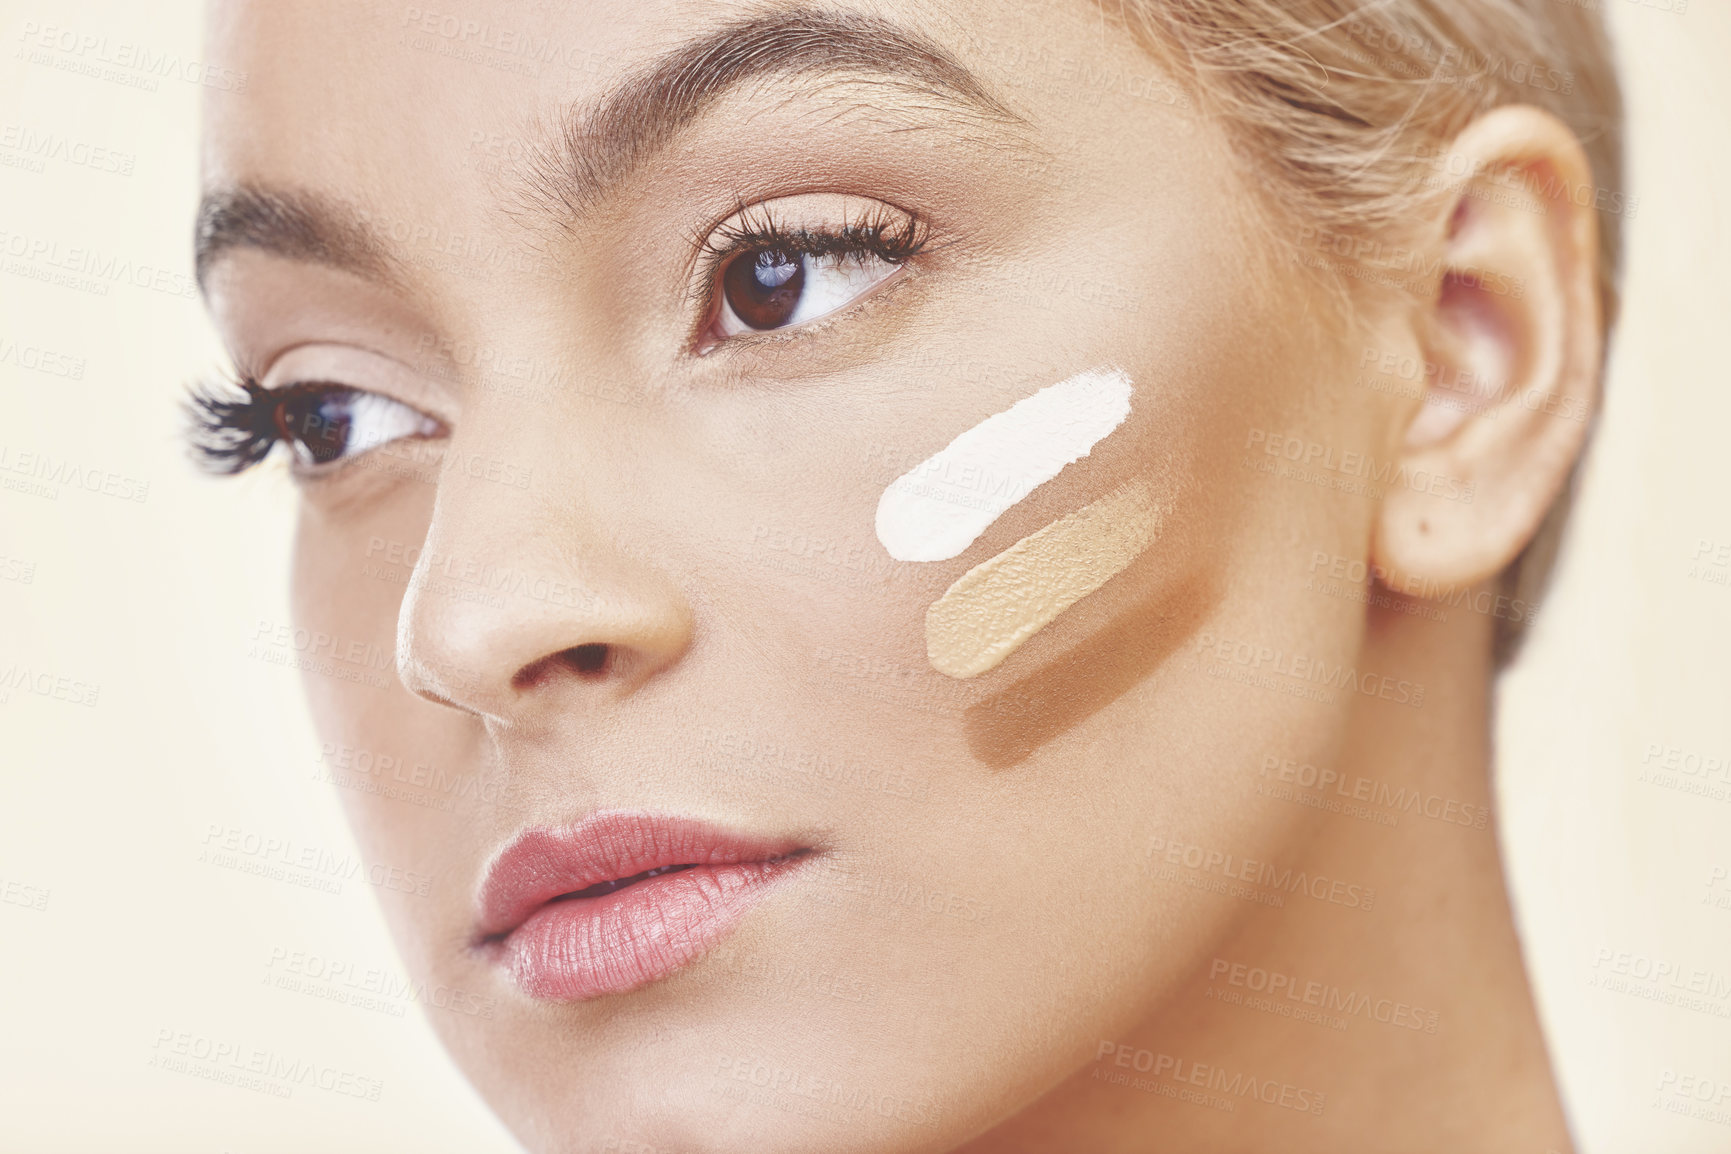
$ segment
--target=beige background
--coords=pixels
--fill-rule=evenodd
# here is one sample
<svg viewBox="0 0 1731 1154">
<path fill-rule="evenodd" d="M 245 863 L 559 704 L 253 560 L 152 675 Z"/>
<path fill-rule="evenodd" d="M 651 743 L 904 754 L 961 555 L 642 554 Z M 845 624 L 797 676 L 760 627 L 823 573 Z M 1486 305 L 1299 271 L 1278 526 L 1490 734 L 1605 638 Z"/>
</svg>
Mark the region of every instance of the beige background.
<svg viewBox="0 0 1731 1154">
<path fill-rule="evenodd" d="M 42 0 L 0 3 L 0 434 L 0 475 L 25 452 L 150 485 L 144 502 L 52 483 L 48 493 L 0 489 L 0 675 L 19 668 L 101 687 L 93 707 L 13 689 L 0 716 L 0 1151 L 506 1151 L 515 1147 L 441 1055 L 417 1007 L 389 993 L 370 1006 L 268 984 L 294 954 L 402 977 L 362 880 L 328 894 L 201 859 L 216 828 L 341 856 L 354 852 L 320 769 L 292 671 L 254 656 L 254 635 L 283 621 L 291 491 L 272 475 L 219 485 L 194 475 L 177 444 L 176 390 L 222 363 L 196 302 L 183 296 L 196 177 L 197 84 L 132 65 L 86 76 L 74 66 L 122 50 L 201 61 L 198 5 L 181 0 Z M 1731 544 L 1727 475 L 1731 380 L 1722 359 L 1731 307 L 1731 13 L 1725 0 L 1693 0 L 1684 16 L 1633 0 L 1607 0 L 1622 44 L 1633 119 L 1627 311 L 1613 359 L 1607 417 L 1594 446 L 1562 567 L 1527 656 L 1506 682 L 1499 738 L 1510 867 L 1556 1059 L 1585 1152 L 1731 1150 L 1731 1125 L 1673 1114 L 1659 1084 L 1666 1071 L 1731 1083 L 1731 993 L 1689 1008 L 1640 996 L 1652 983 L 1607 988 L 1619 953 L 1731 983 L 1731 883 L 1709 889 L 1714 867 L 1731 867 L 1731 805 L 1641 779 L 1649 745 L 1731 760 L 1731 571 L 1696 565 L 1699 542 Z M 299 1084 L 287 1099 L 162 1067 L 158 1039 L 182 1034 L 379 1084 L 377 1102 Z M 53 260 L 172 273 L 161 282 L 54 285 L 32 278 Z M 46 136 L 117 155 L 94 166 L 53 157 L 36 167 L 22 141 Z M 31 22 L 106 43 L 37 57 L 24 44 Z M 22 366 L 26 348 L 84 359 L 81 380 Z"/>
</svg>

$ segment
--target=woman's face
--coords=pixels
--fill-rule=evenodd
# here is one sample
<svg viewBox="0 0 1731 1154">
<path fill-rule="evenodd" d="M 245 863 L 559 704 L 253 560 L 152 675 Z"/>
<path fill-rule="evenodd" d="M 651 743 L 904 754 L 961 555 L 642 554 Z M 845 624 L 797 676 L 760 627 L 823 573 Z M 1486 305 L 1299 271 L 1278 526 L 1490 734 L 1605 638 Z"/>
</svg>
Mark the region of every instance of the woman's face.
<svg viewBox="0 0 1731 1154">
<path fill-rule="evenodd" d="M 461 10 L 333 2 L 224 4 L 211 53 L 248 80 L 208 104 L 206 289 L 237 362 L 266 388 L 303 385 L 276 413 L 306 460 L 293 580 L 295 633 L 325 761 L 376 874 L 387 918 L 455 1059 L 531 1148 L 551 1150 L 944 1150 L 1086 1068 L 1099 1045 L 1149 1020 L 1250 906 L 1152 879 L 1150 846 L 1180 842 L 1278 861 L 1312 830 L 1304 810 L 1255 798 L 1256 772 L 1269 755 L 1328 763 L 1351 702 L 1247 690 L 1221 652 L 1281 651 L 1350 664 L 1363 622 L 1353 603 L 1306 589 L 1315 556 L 1365 557 L 1374 501 L 1265 470 L 1271 437 L 1377 456 L 1397 440 L 1392 400 L 1351 385 L 1365 342 L 1327 334 L 1324 301 L 1250 223 L 1253 194 L 1216 127 L 1091 5 L 896 1 L 810 11 L 718 2 L 472 3 Z M 982 422 L 1055 383 L 1116 367 L 1131 383 L 1129 416 L 948 559 L 896 561 L 876 529 L 885 488 Z M 1158 511 L 1152 545 L 977 677 L 938 673 L 928 653 L 927 612 L 965 572 L 1126 485 L 1141 485 Z M 1070 559 L 1034 556 L 1031 588 L 1064 582 Z M 986 467 L 945 482 L 990 496 L 1004 481 Z"/>
</svg>

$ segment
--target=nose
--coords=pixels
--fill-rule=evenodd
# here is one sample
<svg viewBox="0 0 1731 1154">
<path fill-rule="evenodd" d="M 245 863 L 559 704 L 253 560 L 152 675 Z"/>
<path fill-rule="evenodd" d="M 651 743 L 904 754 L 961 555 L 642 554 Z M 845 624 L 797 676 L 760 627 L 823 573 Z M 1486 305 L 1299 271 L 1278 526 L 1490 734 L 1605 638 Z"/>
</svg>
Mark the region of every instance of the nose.
<svg viewBox="0 0 1731 1154">
<path fill-rule="evenodd" d="M 672 577 L 649 562 L 624 552 L 600 511 L 585 504 L 582 494 L 560 485 L 558 494 L 520 490 L 447 469 L 439 484 L 428 531 L 398 617 L 397 668 L 404 685 L 420 697 L 504 724 L 523 725 L 630 693 L 677 662 L 692 640 L 692 613 Z"/>
</svg>

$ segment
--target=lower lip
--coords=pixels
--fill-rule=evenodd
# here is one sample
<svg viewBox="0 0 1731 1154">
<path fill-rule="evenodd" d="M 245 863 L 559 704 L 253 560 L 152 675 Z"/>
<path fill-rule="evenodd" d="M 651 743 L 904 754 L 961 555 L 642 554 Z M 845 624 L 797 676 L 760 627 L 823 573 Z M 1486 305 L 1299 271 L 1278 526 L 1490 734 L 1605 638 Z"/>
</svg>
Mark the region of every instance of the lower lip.
<svg viewBox="0 0 1731 1154">
<path fill-rule="evenodd" d="M 539 909 L 501 942 L 502 960 L 526 995 L 566 1003 L 628 992 L 673 974 L 722 940 L 779 879 L 799 864 L 797 859 L 698 866 L 650 878 L 603 896 L 552 901 Z"/>
</svg>

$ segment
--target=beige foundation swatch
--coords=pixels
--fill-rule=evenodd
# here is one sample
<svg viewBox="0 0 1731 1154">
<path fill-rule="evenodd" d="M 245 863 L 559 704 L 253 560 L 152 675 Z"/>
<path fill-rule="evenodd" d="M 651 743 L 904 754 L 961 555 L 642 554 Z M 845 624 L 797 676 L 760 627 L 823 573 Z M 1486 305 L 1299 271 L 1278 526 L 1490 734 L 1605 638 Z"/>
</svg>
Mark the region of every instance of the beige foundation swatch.
<svg viewBox="0 0 1731 1154">
<path fill-rule="evenodd" d="M 926 612 L 928 659 L 938 671 L 958 679 L 971 678 L 992 670 L 1059 615 L 1128 567 L 1153 542 L 1159 531 L 1160 515 L 1150 482 L 1135 481 L 1043 528 L 962 575 Z"/>
</svg>

